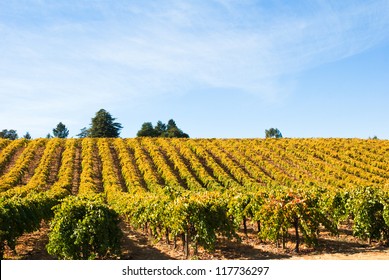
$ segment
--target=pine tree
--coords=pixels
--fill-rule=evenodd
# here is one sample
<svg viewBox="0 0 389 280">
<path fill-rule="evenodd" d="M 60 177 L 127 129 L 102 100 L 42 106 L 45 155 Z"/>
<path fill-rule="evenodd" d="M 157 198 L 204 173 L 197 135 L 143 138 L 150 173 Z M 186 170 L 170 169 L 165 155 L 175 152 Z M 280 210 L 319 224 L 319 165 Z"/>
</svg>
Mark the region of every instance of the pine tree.
<svg viewBox="0 0 389 280">
<path fill-rule="evenodd" d="M 115 138 L 119 137 L 122 126 L 120 123 L 114 122 L 117 118 L 113 118 L 110 113 L 103 109 L 100 109 L 96 114 L 94 118 L 92 118 L 92 121 L 90 129 L 88 131 L 88 136 L 91 137 L 98 138 L 96 137 L 103 138 Z"/>
<path fill-rule="evenodd" d="M 166 127 L 166 131 L 162 134 L 162 137 L 175 138 L 189 138 L 189 135 L 185 133 L 180 129 L 177 126 L 174 120 L 172 119 L 170 119 Z"/>
<path fill-rule="evenodd" d="M 89 130 L 85 127 L 81 129 L 80 133 L 75 136 L 78 136 L 80 138 L 84 138 L 89 137 Z"/>
<path fill-rule="evenodd" d="M 54 137 L 63 138 L 67 138 L 69 133 L 69 131 L 66 127 L 61 121 L 57 126 L 57 127 L 53 129 L 53 133 Z"/>
<path fill-rule="evenodd" d="M 32 138 L 29 132 L 25 132 L 27 133 L 23 136 L 23 138 L 28 139 L 32 139 Z"/>
</svg>

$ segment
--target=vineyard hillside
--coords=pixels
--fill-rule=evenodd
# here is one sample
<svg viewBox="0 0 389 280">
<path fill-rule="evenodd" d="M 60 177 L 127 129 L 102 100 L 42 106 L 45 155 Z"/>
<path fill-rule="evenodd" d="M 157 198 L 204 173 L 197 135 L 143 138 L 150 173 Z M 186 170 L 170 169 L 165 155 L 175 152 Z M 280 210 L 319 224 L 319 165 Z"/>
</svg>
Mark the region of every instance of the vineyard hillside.
<svg viewBox="0 0 389 280">
<path fill-rule="evenodd" d="M 117 212 L 127 226 L 145 231 L 158 240 L 182 244 L 187 256 L 198 252 L 199 248 L 210 251 L 214 249 L 220 237 L 239 242 L 241 238 L 238 233 L 243 230 L 246 235 L 248 226 L 254 227 L 259 240 L 271 242 L 280 246 L 292 239 L 297 252 L 300 244 L 316 247 L 322 230 L 337 235 L 341 225 L 347 222 L 354 237 L 371 242 L 387 243 L 389 235 L 389 140 L 335 139 L 183 139 L 159 138 L 110 139 L 104 138 L 64 139 L 54 138 L 27 140 L 0 140 L 0 209 L 2 253 L 8 247 L 13 248 L 18 238 L 41 227 L 42 220 L 49 222 L 53 216 L 52 207 L 61 204 L 65 197 L 75 196 L 93 200 L 102 199 L 107 206 Z"/>
</svg>

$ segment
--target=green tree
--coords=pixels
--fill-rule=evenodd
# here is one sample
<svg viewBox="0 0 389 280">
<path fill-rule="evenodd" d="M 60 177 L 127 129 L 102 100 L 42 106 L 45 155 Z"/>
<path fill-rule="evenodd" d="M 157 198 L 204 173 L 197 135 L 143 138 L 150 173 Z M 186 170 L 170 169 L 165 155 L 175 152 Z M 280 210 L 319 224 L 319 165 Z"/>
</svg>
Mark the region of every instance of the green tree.
<svg viewBox="0 0 389 280">
<path fill-rule="evenodd" d="M 85 138 L 89 136 L 89 130 L 85 127 L 81 129 L 80 133 L 75 136 L 78 136 L 80 138 Z"/>
<path fill-rule="evenodd" d="M 117 119 L 112 117 L 110 113 L 103 109 L 100 109 L 96 114 L 94 118 L 92 118 L 92 121 L 90 129 L 88 131 L 88 136 L 91 137 L 98 138 L 96 137 L 105 138 L 114 138 L 119 137 L 122 126 L 120 123 L 114 122 Z"/>
<path fill-rule="evenodd" d="M 53 133 L 54 137 L 63 138 L 67 138 L 69 133 L 69 131 L 66 127 L 61 121 L 57 126 L 57 127 L 53 129 Z"/>
<path fill-rule="evenodd" d="M 153 127 L 153 126 L 151 122 L 145 122 L 144 124 L 143 122 L 141 129 L 137 132 L 137 136 L 140 137 L 157 137 L 158 135 Z"/>
<path fill-rule="evenodd" d="M 180 129 L 177 126 L 174 120 L 172 119 L 170 119 L 166 127 L 166 131 L 163 135 L 162 133 L 162 137 L 175 138 L 189 138 L 189 135 L 185 133 Z"/>
<path fill-rule="evenodd" d="M 155 137 L 176 138 L 189 138 L 189 135 L 185 133 L 180 129 L 177 126 L 174 120 L 170 118 L 167 125 L 160 121 L 158 121 L 156 126 L 154 128 L 151 122 L 149 122 L 143 123 L 141 129 L 138 131 L 137 136 L 140 137 Z"/>
<path fill-rule="evenodd" d="M 159 136 L 163 135 L 166 131 L 167 130 L 166 123 L 165 125 L 162 121 L 158 121 L 156 127 L 155 125 L 154 129 L 156 133 L 158 137 Z"/>
<path fill-rule="evenodd" d="M 0 138 L 11 139 L 9 140 L 14 140 L 18 139 L 18 136 L 16 130 L 10 129 L 12 130 L 10 130 L 5 129 L 0 132 Z"/>
<path fill-rule="evenodd" d="M 270 128 L 269 130 L 265 130 L 265 134 L 266 138 L 281 138 L 283 137 L 280 131 L 276 128 Z"/>
<path fill-rule="evenodd" d="M 31 139 L 32 138 L 29 132 L 25 132 L 27 133 L 22 137 L 26 139 Z"/>
<path fill-rule="evenodd" d="M 178 128 L 174 120 L 172 119 L 171 118 L 168 122 L 168 123 L 166 127 L 167 130 L 170 130 Z"/>
</svg>

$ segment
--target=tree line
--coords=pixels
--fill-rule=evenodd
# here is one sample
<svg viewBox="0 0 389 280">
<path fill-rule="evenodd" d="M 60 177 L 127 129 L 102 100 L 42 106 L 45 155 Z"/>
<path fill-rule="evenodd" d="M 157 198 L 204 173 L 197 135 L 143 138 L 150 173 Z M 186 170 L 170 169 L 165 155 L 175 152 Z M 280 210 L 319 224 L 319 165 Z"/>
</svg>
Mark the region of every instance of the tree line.
<svg viewBox="0 0 389 280">
<path fill-rule="evenodd" d="M 121 123 L 115 122 L 116 118 L 112 117 L 110 113 L 104 109 L 100 109 L 91 120 L 91 126 L 82 128 L 79 134 L 75 136 L 82 138 L 90 137 L 93 138 L 116 138 L 120 136 L 120 132 L 123 127 Z M 170 119 L 167 124 L 165 124 L 159 120 L 154 128 L 151 122 L 146 122 L 142 124 L 141 128 L 137 133 L 137 137 L 158 137 L 173 138 L 171 137 L 180 138 L 189 138 L 189 135 L 181 130 L 173 119 Z M 61 122 L 52 130 L 52 134 L 47 134 L 46 138 L 67 138 L 69 135 L 69 129 Z M 15 140 L 19 138 L 16 130 L 12 129 L 5 129 L 0 132 L 0 138 Z M 31 139 L 32 137 L 28 131 L 22 138 Z"/>
<path fill-rule="evenodd" d="M 120 132 L 123 127 L 121 123 L 115 122 L 116 118 L 112 117 L 112 115 L 104 109 L 100 109 L 91 120 L 89 128 L 83 127 L 77 137 L 82 138 L 90 137 L 93 138 L 116 138 L 120 136 Z M 167 124 L 166 124 L 159 120 L 155 126 L 150 122 L 143 123 L 140 129 L 137 133 L 137 137 L 153 137 L 176 138 L 189 138 L 189 135 L 179 128 L 174 120 L 170 119 Z M 58 138 L 67 138 L 69 134 L 69 129 L 61 122 L 52 130 L 52 134 L 47 134 L 47 138 L 57 137 Z M 16 130 L 10 129 L 11 130 L 5 129 L 0 132 L 0 138 L 14 140 L 19 138 Z M 265 130 L 265 138 L 282 138 L 281 132 L 276 128 L 270 128 L 269 130 Z M 27 132 L 22 138 L 30 139 L 32 138 L 29 132 Z"/>
</svg>

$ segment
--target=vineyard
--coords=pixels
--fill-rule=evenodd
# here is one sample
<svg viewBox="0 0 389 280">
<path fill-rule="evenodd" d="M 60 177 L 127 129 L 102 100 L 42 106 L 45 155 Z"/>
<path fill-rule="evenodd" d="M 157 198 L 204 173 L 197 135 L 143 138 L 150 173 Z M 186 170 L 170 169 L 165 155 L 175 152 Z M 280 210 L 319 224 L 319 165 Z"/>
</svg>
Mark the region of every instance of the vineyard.
<svg viewBox="0 0 389 280">
<path fill-rule="evenodd" d="M 247 235 L 248 227 L 254 228 L 258 240 L 285 247 L 286 242 L 293 241 L 296 253 L 302 244 L 312 247 L 318 246 L 320 235 L 325 230 L 336 237 L 342 224 L 350 225 L 353 236 L 367 242 L 380 242 L 387 245 L 389 238 L 389 141 L 353 139 L 177 139 L 160 138 L 112 139 L 100 138 L 66 139 L 53 138 L 29 140 L 0 140 L 0 242 L 2 259 L 5 248 L 14 248 L 18 238 L 41 227 L 42 221 L 52 222 L 56 211 L 70 209 L 71 205 L 80 209 L 82 203 L 89 203 L 87 208 L 102 211 L 102 206 L 107 207 L 113 217 L 117 217 L 133 229 L 148 233 L 154 239 L 171 244 L 184 250 L 186 256 L 196 255 L 199 249 L 212 252 L 220 237 L 239 243 L 241 236 L 240 231 Z M 48 249 L 59 258 L 102 258 L 104 253 L 89 255 L 86 250 L 77 255 L 63 254 L 49 244 Z M 55 244 L 60 243 L 62 237 L 68 234 L 62 226 L 53 222 L 51 229 L 59 232 Z M 96 222 L 93 217 L 83 220 L 85 228 Z M 109 217 L 99 213 L 99 218 L 109 224 Z M 120 249 L 109 247 L 112 252 L 120 253 Z M 93 239 L 102 238 L 92 231 Z"/>
</svg>

